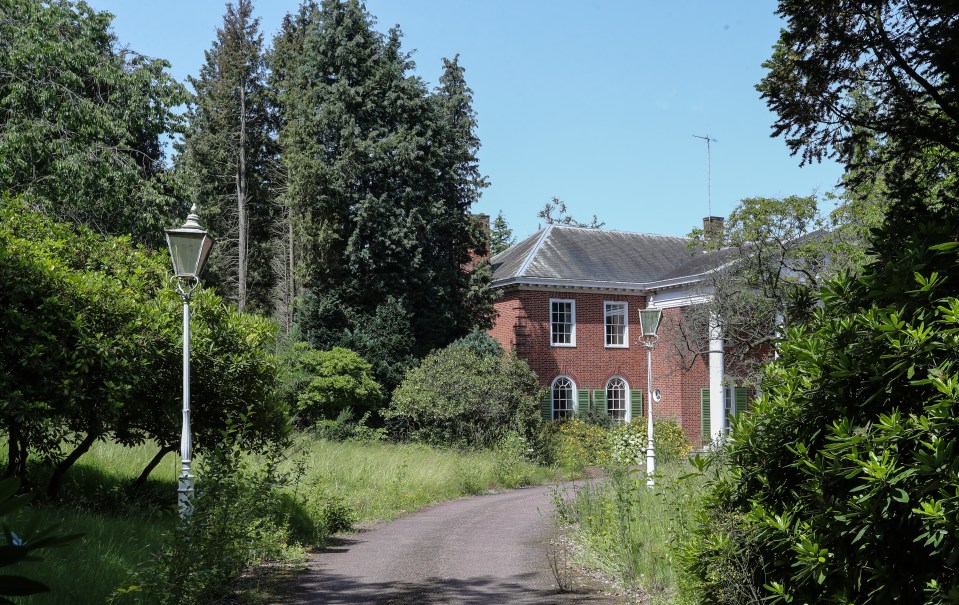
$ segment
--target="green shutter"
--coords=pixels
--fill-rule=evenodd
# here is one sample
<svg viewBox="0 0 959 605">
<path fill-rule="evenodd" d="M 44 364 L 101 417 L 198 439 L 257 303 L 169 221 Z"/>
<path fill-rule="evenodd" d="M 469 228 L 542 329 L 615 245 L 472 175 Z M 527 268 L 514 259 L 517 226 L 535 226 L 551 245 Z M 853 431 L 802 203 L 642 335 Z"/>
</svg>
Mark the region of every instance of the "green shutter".
<svg viewBox="0 0 959 605">
<path fill-rule="evenodd" d="M 701 414 L 702 436 L 702 441 L 704 445 L 709 443 L 711 440 L 710 413 L 710 389 L 705 388 L 701 390 Z"/>
<path fill-rule="evenodd" d="M 577 407 L 577 415 L 580 415 L 584 413 L 588 410 L 590 403 L 589 390 L 583 389 L 578 390 Z"/>
<path fill-rule="evenodd" d="M 593 390 L 593 405 L 596 410 L 606 412 L 606 406 L 605 391 L 601 389 Z"/>
<path fill-rule="evenodd" d="M 736 388 L 734 393 L 735 405 L 735 413 L 737 416 L 745 412 L 747 408 L 747 390 L 744 388 Z"/>
<path fill-rule="evenodd" d="M 542 414 L 544 421 L 552 421 L 552 397 L 550 389 L 546 389 L 542 399 L 541 408 Z"/>
<path fill-rule="evenodd" d="M 643 390 L 630 390 L 630 416 L 631 420 L 643 417 Z"/>
</svg>

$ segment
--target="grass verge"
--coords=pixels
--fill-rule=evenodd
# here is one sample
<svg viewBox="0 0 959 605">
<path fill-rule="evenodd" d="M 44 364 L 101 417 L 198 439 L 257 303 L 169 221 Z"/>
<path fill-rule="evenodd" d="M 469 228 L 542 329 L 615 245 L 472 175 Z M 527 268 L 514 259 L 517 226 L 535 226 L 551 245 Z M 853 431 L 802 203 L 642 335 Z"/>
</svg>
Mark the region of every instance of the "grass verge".
<svg viewBox="0 0 959 605">
<path fill-rule="evenodd" d="M 557 521 L 567 527 L 568 533 L 577 544 L 577 563 L 585 567 L 595 569 L 612 578 L 623 587 L 643 594 L 646 602 L 654 604 L 685 604 L 691 602 L 683 590 L 677 548 L 687 540 L 700 499 L 702 480 L 695 478 L 679 478 L 692 470 L 686 463 L 675 462 L 660 467 L 656 485 L 651 488 L 647 486 L 644 472 L 611 467 L 605 481 L 588 483 L 574 490 L 567 500 L 557 494 Z"/>
</svg>

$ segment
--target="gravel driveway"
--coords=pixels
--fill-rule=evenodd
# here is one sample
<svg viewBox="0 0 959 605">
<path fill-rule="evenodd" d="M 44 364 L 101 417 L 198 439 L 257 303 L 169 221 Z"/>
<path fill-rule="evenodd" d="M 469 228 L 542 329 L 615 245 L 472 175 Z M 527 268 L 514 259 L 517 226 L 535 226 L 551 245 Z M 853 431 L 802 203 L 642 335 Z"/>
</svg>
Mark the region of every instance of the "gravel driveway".
<svg viewBox="0 0 959 605">
<path fill-rule="evenodd" d="M 308 572 L 299 577 L 292 591 L 290 603 L 336 605 L 349 604 L 431 605 L 448 604 L 481 605 L 542 604 L 606 604 L 614 602 L 599 595 L 557 593 L 555 580 L 548 563 L 548 542 L 552 533 L 551 513 L 553 508 L 548 486 L 538 486 L 447 502 L 337 540 L 332 546 L 311 556 Z"/>
</svg>

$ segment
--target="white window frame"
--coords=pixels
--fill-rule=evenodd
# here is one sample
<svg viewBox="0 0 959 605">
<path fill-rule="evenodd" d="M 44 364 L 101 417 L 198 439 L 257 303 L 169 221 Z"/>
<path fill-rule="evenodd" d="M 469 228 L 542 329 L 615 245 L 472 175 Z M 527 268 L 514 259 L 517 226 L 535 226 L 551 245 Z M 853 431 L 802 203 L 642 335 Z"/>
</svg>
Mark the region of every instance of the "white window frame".
<svg viewBox="0 0 959 605">
<path fill-rule="evenodd" d="M 731 418 L 736 415 L 735 392 L 735 386 L 724 386 L 722 390 L 723 392 L 723 435 L 729 435 L 731 431 Z"/>
<path fill-rule="evenodd" d="M 578 407 L 577 395 L 578 393 L 575 381 L 573 378 L 567 375 L 560 375 L 553 380 L 550 386 L 551 420 L 555 420 L 574 417 L 578 412 L 577 405 Z M 564 379 L 567 380 L 570 386 L 570 407 L 566 410 L 566 416 L 557 416 L 557 411 L 555 396 L 555 389 L 557 382 Z"/>
<path fill-rule="evenodd" d="M 606 401 L 606 408 L 607 414 L 610 414 L 610 409 L 609 388 L 611 383 L 615 380 L 621 381 L 623 386 L 624 415 L 622 420 L 614 418 L 615 421 L 620 421 L 626 423 L 631 422 L 631 399 L 629 383 L 623 376 L 612 376 L 607 381 L 604 388 L 604 392 Z"/>
<path fill-rule="evenodd" d="M 549 298 L 549 305 L 550 347 L 576 347 L 576 303 L 575 299 L 561 299 Z M 553 307 L 554 303 L 570 303 L 571 326 L 570 333 L 570 343 L 559 343 L 555 342 L 554 326 L 553 319 Z"/>
<path fill-rule="evenodd" d="M 628 302 L 624 301 L 604 301 L 603 308 L 604 312 L 603 329 L 604 348 L 629 348 Z M 623 336 L 623 344 L 609 344 L 607 336 L 607 323 L 610 316 L 608 305 L 621 305 L 623 309 L 623 325 L 624 329 Z"/>
</svg>

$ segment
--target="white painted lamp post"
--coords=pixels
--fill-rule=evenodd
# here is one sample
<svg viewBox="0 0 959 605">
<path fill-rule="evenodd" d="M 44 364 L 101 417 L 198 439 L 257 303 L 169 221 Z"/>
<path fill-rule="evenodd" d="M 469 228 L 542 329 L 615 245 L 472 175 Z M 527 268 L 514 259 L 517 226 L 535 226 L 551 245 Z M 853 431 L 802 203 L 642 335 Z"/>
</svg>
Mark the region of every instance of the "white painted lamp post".
<svg viewBox="0 0 959 605">
<path fill-rule="evenodd" d="M 178 484 L 178 501 L 181 518 L 189 514 L 190 504 L 194 489 L 194 478 L 191 472 L 192 444 L 190 409 L 190 304 L 191 297 L 199 282 L 199 279 L 215 240 L 199 225 L 196 206 L 193 205 L 185 223 L 182 227 L 165 230 L 174 270 L 173 279 L 183 301 L 183 399 L 181 445 L 181 456 L 182 466 Z"/>
<path fill-rule="evenodd" d="M 650 488 L 654 485 L 655 459 L 652 406 L 653 402 L 651 354 L 658 337 L 656 333 L 662 317 L 662 309 L 639 309 L 640 328 L 642 334 L 641 339 L 647 350 L 647 399 L 648 421 L 647 431 L 648 435 L 648 445 L 646 458 L 647 484 Z"/>
</svg>

